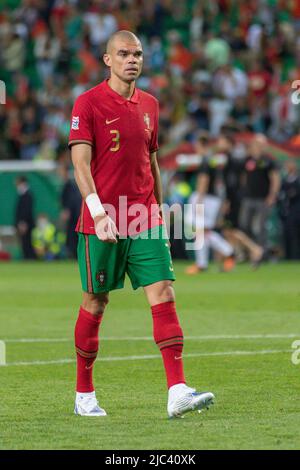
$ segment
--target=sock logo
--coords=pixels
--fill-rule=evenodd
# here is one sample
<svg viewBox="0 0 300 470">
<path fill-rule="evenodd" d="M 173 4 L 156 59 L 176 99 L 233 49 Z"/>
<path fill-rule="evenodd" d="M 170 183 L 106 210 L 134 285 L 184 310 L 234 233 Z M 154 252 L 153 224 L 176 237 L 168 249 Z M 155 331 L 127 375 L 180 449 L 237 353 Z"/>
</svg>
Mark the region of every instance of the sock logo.
<svg viewBox="0 0 300 470">
<path fill-rule="evenodd" d="M 101 287 L 105 285 L 106 279 L 106 271 L 104 270 L 100 270 L 96 275 L 96 279 L 98 283 Z"/>
<path fill-rule="evenodd" d="M 182 356 L 176 357 L 178 356 L 173 357 L 175 358 L 175 360 L 183 359 L 182 358 Z"/>
</svg>

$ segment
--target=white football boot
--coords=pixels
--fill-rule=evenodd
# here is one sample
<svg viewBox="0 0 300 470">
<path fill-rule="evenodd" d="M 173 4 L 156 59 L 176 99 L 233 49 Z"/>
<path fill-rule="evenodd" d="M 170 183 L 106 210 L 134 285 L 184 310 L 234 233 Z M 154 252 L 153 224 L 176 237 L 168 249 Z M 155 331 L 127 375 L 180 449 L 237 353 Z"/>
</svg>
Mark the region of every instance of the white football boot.
<svg viewBox="0 0 300 470">
<path fill-rule="evenodd" d="M 74 412 L 76 415 L 96 417 L 94 416 L 106 416 L 107 414 L 104 409 L 101 408 L 96 398 L 95 391 L 88 393 L 82 393 L 76 392 L 76 395 Z"/>
<path fill-rule="evenodd" d="M 198 392 L 194 389 L 189 387 L 185 384 L 181 383 L 170 387 L 169 392 L 168 402 L 167 409 L 169 418 L 181 418 L 186 413 L 195 410 L 201 412 L 203 408 L 209 409 L 209 406 L 213 404 L 215 398 L 213 393 L 209 392 Z"/>
</svg>

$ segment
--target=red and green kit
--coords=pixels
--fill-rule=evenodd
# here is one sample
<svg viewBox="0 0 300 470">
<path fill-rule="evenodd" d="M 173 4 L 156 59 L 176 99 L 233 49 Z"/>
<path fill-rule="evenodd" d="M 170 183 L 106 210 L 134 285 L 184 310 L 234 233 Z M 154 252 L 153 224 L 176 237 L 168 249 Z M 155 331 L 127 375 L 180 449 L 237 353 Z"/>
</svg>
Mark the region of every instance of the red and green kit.
<svg viewBox="0 0 300 470">
<path fill-rule="evenodd" d="M 175 280 L 166 235 L 154 193 L 154 180 L 151 169 L 150 155 L 158 150 L 158 101 L 151 95 L 136 88 L 130 100 L 126 99 L 110 88 L 107 80 L 78 96 L 73 108 L 69 143 L 70 147 L 77 143 L 88 143 L 92 148 L 91 173 L 102 204 L 117 226 L 121 237 L 118 244 L 113 246 L 98 239 L 95 234 L 94 222 L 84 201 L 76 229 L 79 233 L 78 256 L 83 290 L 90 292 L 102 292 L 122 287 L 122 279 L 127 271 L 134 288 L 166 279 Z"/>
</svg>

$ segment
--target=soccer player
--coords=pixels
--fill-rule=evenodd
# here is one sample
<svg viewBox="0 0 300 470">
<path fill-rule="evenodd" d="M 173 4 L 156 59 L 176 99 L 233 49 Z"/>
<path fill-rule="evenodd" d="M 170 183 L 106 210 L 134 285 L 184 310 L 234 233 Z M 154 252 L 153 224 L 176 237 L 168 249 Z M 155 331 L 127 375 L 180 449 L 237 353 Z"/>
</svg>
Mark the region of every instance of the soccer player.
<svg viewBox="0 0 300 470">
<path fill-rule="evenodd" d="M 135 83 L 142 70 L 143 52 L 140 40 L 130 31 L 118 31 L 109 39 L 103 59 L 110 72 L 110 78 L 77 97 L 73 110 L 69 144 L 75 171 L 75 178 L 83 199 L 82 210 L 77 224 L 78 238 L 78 257 L 83 293 L 83 297 L 75 329 L 75 342 L 77 357 L 77 381 L 75 405 L 75 414 L 86 416 L 105 416 L 106 412 L 99 406 L 95 394 L 92 376 L 94 363 L 98 350 L 98 333 L 110 291 L 123 287 L 126 272 L 130 278 L 133 288 L 143 287 L 152 312 L 154 339 L 161 352 L 169 390 L 167 410 L 169 417 L 179 417 L 186 412 L 196 409 L 208 408 L 215 396 L 209 392 L 200 393 L 187 386 L 184 375 L 182 355 L 183 345 L 183 333 L 177 317 L 172 282 L 175 278 L 163 221 L 158 209 L 162 202 L 162 192 L 157 157 L 158 102 L 154 97 L 136 88 Z M 122 206 L 126 198 L 127 208 Z M 135 217 L 138 212 L 144 216 Z"/>
</svg>

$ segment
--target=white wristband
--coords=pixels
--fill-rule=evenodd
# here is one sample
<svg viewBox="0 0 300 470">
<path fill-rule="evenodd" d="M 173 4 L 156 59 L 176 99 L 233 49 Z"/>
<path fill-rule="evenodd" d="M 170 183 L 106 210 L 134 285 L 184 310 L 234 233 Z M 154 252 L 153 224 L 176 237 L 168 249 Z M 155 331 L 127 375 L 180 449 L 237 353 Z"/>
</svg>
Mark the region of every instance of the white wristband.
<svg viewBox="0 0 300 470">
<path fill-rule="evenodd" d="M 104 215 L 106 214 L 103 206 L 102 205 L 98 195 L 95 193 L 91 193 L 86 197 L 85 201 L 89 209 L 91 216 L 93 219 L 98 216 Z"/>
</svg>

